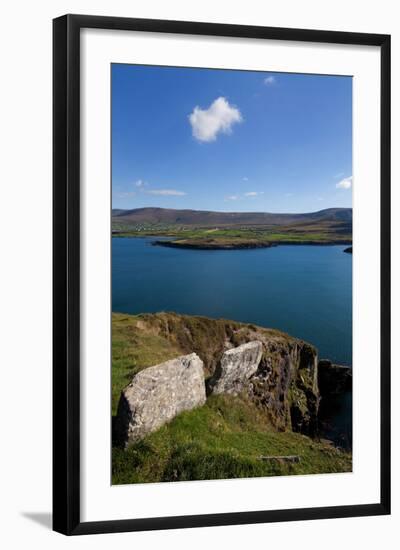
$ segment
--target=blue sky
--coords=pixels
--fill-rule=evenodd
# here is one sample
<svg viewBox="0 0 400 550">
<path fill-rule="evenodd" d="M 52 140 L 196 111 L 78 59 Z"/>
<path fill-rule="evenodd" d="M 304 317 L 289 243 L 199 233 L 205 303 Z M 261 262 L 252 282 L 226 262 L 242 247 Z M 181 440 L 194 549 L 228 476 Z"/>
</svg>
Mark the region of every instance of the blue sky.
<svg viewBox="0 0 400 550">
<path fill-rule="evenodd" d="M 346 77 L 224 70 L 114 65 L 112 69 L 112 184 L 113 208 L 136 208 L 148 206 L 228 211 L 308 212 L 331 207 L 352 207 L 352 78 Z"/>
</svg>

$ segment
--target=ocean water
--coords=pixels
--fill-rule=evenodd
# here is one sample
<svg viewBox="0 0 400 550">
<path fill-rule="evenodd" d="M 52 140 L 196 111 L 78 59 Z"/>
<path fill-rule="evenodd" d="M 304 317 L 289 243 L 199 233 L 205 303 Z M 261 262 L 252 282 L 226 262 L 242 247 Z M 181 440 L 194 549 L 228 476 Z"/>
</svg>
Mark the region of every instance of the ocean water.
<svg viewBox="0 0 400 550">
<path fill-rule="evenodd" d="M 112 238 L 112 308 L 114 312 L 133 313 L 168 311 L 232 319 L 278 329 L 310 342 L 318 348 L 320 358 L 327 358 L 339 364 L 352 365 L 352 255 L 343 252 L 345 246 L 329 246 L 285 245 L 264 249 L 242 250 L 201 250 L 177 249 L 150 245 L 154 238 L 116 238 Z"/>
</svg>

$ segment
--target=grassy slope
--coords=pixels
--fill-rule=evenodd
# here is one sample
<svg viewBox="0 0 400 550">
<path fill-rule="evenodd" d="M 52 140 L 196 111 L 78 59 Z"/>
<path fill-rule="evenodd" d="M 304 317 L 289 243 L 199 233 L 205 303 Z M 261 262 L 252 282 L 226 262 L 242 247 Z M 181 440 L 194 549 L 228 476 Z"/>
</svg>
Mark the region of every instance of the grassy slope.
<svg viewBox="0 0 400 550">
<path fill-rule="evenodd" d="M 203 407 L 181 414 L 170 423 L 127 450 L 113 448 L 113 484 L 201 479 L 218 479 L 227 478 L 351 471 L 351 455 L 337 450 L 326 444 L 316 442 L 302 435 L 290 432 L 277 432 L 272 429 L 265 416 L 251 403 L 244 398 L 227 396 L 211 396 Z M 115 415 L 120 392 L 129 382 L 134 374 L 147 367 L 188 352 L 189 341 L 167 338 L 159 330 L 160 317 L 113 314 L 112 408 Z M 289 464 L 276 461 L 261 462 L 260 455 L 301 455 L 299 464 Z M 222 321 L 220 331 L 213 325 L 213 332 L 204 340 L 196 339 L 196 346 L 213 348 L 222 336 Z M 200 334 L 199 323 L 206 323 L 205 319 L 187 317 L 186 322 L 192 323 L 191 330 Z M 271 331 L 272 337 L 285 338 L 281 333 Z"/>
<path fill-rule="evenodd" d="M 112 325 L 112 414 L 115 415 L 121 391 L 131 380 L 134 375 L 141 370 L 150 366 L 160 363 L 178 356 L 182 354 L 181 350 L 166 339 L 160 336 L 142 331 L 138 331 L 136 327 L 138 317 L 118 314 L 113 314 Z"/>
</svg>

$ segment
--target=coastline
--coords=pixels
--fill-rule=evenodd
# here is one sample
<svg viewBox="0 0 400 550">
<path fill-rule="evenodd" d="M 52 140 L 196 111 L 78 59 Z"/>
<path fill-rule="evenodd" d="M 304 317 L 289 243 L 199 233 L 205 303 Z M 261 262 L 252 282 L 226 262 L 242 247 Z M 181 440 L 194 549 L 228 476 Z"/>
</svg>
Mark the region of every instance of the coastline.
<svg viewBox="0 0 400 550">
<path fill-rule="evenodd" d="M 113 346 L 112 360 L 113 414 L 117 414 L 117 405 L 120 393 L 138 373 L 143 373 L 146 369 L 186 354 L 197 354 L 204 363 L 204 374 L 206 387 L 218 371 L 221 355 L 227 350 L 239 349 L 244 343 L 257 341 L 263 345 L 262 358 L 258 370 L 239 394 L 208 395 L 204 405 L 179 414 L 171 421 L 148 435 L 141 441 L 124 449 L 115 443 L 113 447 L 113 484 L 286 475 L 352 471 L 351 445 L 347 448 L 332 440 L 324 430 L 324 419 L 320 417 L 320 401 L 327 405 L 348 386 L 351 369 L 318 359 L 318 352 L 313 345 L 283 332 L 268 328 L 230 320 L 163 312 L 151 314 L 112 314 Z M 263 458 L 288 456 L 298 457 L 295 463 L 284 460 L 263 461 Z"/>
<path fill-rule="evenodd" d="M 285 246 L 289 245 L 302 246 L 344 246 L 352 248 L 352 239 L 343 239 L 321 240 L 310 239 L 294 240 L 287 239 L 266 241 L 260 241 L 246 240 L 231 242 L 218 242 L 218 239 L 208 242 L 198 239 L 193 239 L 181 240 L 174 235 L 162 234 L 164 235 L 119 233 L 113 232 L 111 238 L 153 238 L 157 237 L 157 239 L 151 242 L 151 246 L 160 246 L 178 249 L 205 250 L 235 250 L 258 249 L 275 247 L 281 245 Z M 349 249 L 343 252 L 351 253 Z M 158 240 L 162 238 L 166 240 Z"/>
<path fill-rule="evenodd" d="M 269 242 L 253 242 L 231 243 L 221 243 L 215 242 L 211 243 L 201 242 L 196 243 L 195 241 L 182 243 L 179 241 L 159 241 L 157 240 L 150 243 L 154 246 L 162 246 L 172 248 L 177 248 L 197 250 L 237 250 L 250 249 L 269 248 L 277 245 Z"/>
<path fill-rule="evenodd" d="M 331 242 L 310 240 L 311 241 L 294 241 L 286 240 L 270 242 L 258 242 L 228 243 L 224 244 L 214 243 L 197 243 L 194 241 L 189 242 L 171 241 L 157 241 L 157 240 L 150 243 L 154 246 L 160 246 L 181 249 L 204 250 L 233 250 L 254 249 L 269 248 L 282 245 L 309 246 L 336 246 L 340 245 L 347 246 L 351 244 L 351 241 L 329 241 Z"/>
</svg>

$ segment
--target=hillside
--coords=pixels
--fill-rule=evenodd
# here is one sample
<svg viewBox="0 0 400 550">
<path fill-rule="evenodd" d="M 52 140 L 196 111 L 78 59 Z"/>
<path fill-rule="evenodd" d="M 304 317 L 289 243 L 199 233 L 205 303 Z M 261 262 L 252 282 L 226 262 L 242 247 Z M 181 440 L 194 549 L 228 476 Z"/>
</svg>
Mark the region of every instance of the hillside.
<svg viewBox="0 0 400 550">
<path fill-rule="evenodd" d="M 255 212 L 221 212 L 194 210 L 180 210 L 148 207 L 129 210 L 116 209 L 112 211 L 113 222 L 121 224 L 132 225 L 142 224 L 147 225 L 172 225 L 202 227 L 269 226 L 277 225 L 281 226 L 297 224 L 314 224 L 320 222 L 342 223 L 351 224 L 352 220 L 352 208 L 332 208 L 310 213 L 289 214 L 281 213 Z"/>
<path fill-rule="evenodd" d="M 163 236 L 173 237 L 174 241 L 155 241 L 154 244 L 179 248 L 206 249 L 210 250 L 231 249 L 263 248 L 276 244 L 352 244 L 352 210 L 345 208 L 333 208 L 317 212 L 300 214 L 283 214 L 248 212 L 216 212 L 189 210 L 177 210 L 157 208 L 142 208 L 133 210 L 113 210 L 112 226 L 114 236 L 127 237 L 150 236 Z"/>
<path fill-rule="evenodd" d="M 204 406 L 179 414 L 174 420 L 125 450 L 114 445 L 112 453 L 112 478 L 114 484 L 209 479 L 337 472 L 349 472 L 352 467 L 351 453 L 336 448 L 328 442 L 308 437 L 315 432 L 319 397 L 317 378 L 317 352 L 313 346 L 279 331 L 226 320 L 166 313 L 133 315 L 112 314 L 112 407 L 115 415 L 121 390 L 130 382 L 135 374 L 148 367 L 186 353 L 195 352 L 203 359 L 206 379 L 214 373 L 223 349 L 256 339 L 263 343 L 264 350 L 259 374 L 252 384 L 251 394 L 244 394 L 236 397 L 229 395 L 211 395 Z M 264 461 L 262 457 L 296 455 L 300 460 L 293 463 L 278 459 Z"/>
</svg>

